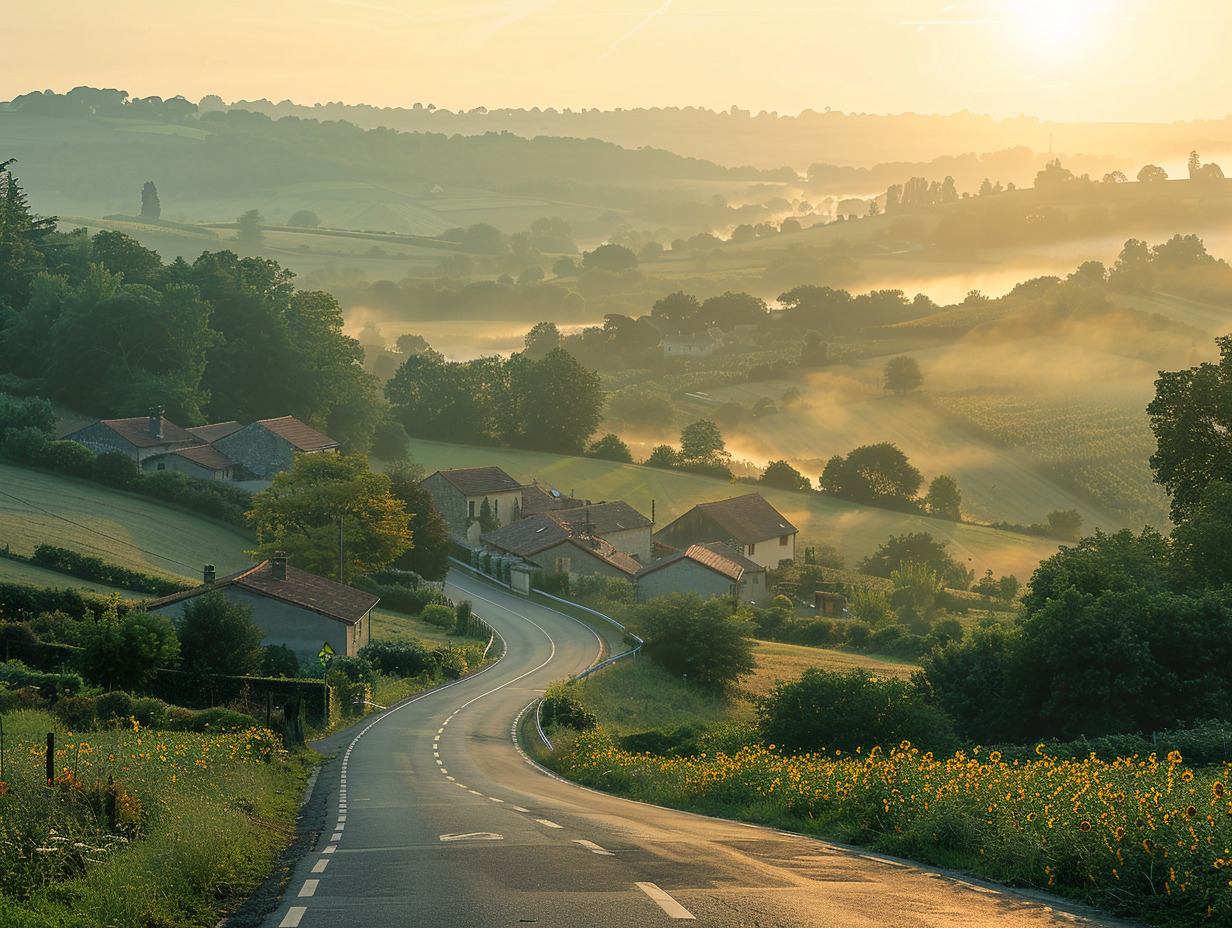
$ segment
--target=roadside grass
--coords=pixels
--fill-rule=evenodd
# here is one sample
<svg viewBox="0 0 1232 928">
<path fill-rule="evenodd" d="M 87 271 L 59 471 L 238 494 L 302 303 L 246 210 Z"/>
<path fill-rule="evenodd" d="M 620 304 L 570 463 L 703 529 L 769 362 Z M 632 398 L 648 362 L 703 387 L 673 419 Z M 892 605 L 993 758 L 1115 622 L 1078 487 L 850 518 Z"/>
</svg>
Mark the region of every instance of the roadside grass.
<svg viewBox="0 0 1232 928">
<path fill-rule="evenodd" d="M 730 700 L 716 696 L 676 678 L 648 659 L 640 656 L 615 663 L 598 674 L 574 682 L 569 688 L 598 717 L 600 726 L 616 736 L 655 730 L 669 731 L 687 725 L 721 725 L 732 722 L 747 722 L 752 720 L 751 704 L 742 700 Z"/>
<path fill-rule="evenodd" d="M 50 473 L 0 464 L 0 484 L 6 491 L 0 498 L 0 544 L 6 544 L 16 553 L 29 556 L 38 544 L 49 543 L 106 559 L 109 563 L 152 574 L 200 582 L 202 565 L 215 564 L 220 576 L 251 566 L 252 558 L 244 552 L 254 543 L 238 531 L 219 522 L 194 516 L 190 513 L 92 483 Z"/>
<path fill-rule="evenodd" d="M 137 726 L 86 733 L 72 733 L 46 712 L 19 711 L 4 715 L 5 758 L 0 799 L 0 926 L 18 928 L 76 926 L 106 928 L 208 928 L 268 876 L 276 856 L 290 840 L 308 771 L 316 755 L 281 751 L 276 737 L 268 731 L 162 732 Z M 47 732 L 56 735 L 55 782 L 47 786 L 44 765 Z"/>
</svg>

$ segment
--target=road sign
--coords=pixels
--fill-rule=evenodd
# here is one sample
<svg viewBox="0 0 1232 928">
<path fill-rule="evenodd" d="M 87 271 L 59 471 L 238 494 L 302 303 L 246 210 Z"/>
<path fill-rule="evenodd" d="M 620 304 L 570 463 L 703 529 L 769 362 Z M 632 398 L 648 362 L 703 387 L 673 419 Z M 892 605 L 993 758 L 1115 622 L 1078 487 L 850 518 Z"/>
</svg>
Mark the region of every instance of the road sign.
<svg viewBox="0 0 1232 928">
<path fill-rule="evenodd" d="M 318 654 L 318 658 L 322 666 L 327 669 L 333 657 L 336 653 L 329 643 L 325 642 Z"/>
</svg>

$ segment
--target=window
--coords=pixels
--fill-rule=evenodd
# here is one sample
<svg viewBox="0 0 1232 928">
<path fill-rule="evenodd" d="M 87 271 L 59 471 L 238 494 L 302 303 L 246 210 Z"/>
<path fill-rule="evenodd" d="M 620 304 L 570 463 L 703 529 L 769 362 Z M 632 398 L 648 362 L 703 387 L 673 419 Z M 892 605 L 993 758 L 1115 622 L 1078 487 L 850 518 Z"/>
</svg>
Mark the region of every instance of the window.
<svg viewBox="0 0 1232 928">
<path fill-rule="evenodd" d="M 473 500 L 468 501 L 468 518 L 472 519 L 476 518 L 475 503 L 474 499 Z"/>
<path fill-rule="evenodd" d="M 790 536 L 789 535 L 785 535 L 779 537 L 779 543 L 780 547 L 785 547 L 788 545 Z"/>
<path fill-rule="evenodd" d="M 747 547 L 747 554 L 752 557 L 755 553 L 755 544 L 749 544 Z"/>
<path fill-rule="evenodd" d="M 156 470 L 161 471 L 166 470 L 166 464 L 160 461 L 157 465 Z"/>
<path fill-rule="evenodd" d="M 494 519 L 499 519 L 499 498 L 494 498 L 492 502 L 492 513 Z"/>
</svg>

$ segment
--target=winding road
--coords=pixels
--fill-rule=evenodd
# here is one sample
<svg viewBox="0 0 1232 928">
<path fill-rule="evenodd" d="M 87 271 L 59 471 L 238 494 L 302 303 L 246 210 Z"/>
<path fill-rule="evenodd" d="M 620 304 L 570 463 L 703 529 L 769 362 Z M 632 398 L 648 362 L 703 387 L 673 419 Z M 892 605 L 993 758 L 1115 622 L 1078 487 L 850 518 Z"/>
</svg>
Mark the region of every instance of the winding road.
<svg viewBox="0 0 1232 928">
<path fill-rule="evenodd" d="M 529 762 L 517 746 L 513 731 L 521 715 L 549 684 L 594 664 L 602 646 L 594 631 L 559 613 L 454 570 L 448 585 L 451 598 L 473 600 L 477 612 L 506 639 L 507 654 L 486 671 L 401 704 L 333 739 L 340 756 L 321 770 L 315 789 L 326 791 L 327 820 L 316 847 L 302 857 L 279 905 L 264 922 L 266 928 L 384 928 L 389 925 L 479 928 L 533 924 L 558 928 L 636 928 L 690 921 L 732 928 L 989 926 L 1124 925 L 1050 898 L 1026 896 L 1000 887 L 798 836 L 622 800 L 562 781 Z"/>
</svg>

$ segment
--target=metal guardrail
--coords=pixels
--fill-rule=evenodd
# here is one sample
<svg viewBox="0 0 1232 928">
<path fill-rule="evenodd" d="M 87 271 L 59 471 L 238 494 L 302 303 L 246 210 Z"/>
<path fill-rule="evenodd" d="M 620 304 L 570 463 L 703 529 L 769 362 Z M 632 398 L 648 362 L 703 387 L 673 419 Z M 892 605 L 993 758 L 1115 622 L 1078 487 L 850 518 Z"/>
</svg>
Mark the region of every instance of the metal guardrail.
<svg viewBox="0 0 1232 928">
<path fill-rule="evenodd" d="M 623 625 L 610 617 L 590 608 L 539 590 L 534 590 L 538 594 L 556 602 L 575 608 L 595 616 L 608 622 L 636 642 L 636 646 L 628 651 L 613 656 L 574 676 L 574 680 L 582 679 L 624 658 L 636 655 L 642 648 L 644 641 L 637 635 L 631 632 Z"/>
<path fill-rule="evenodd" d="M 535 718 L 537 733 L 550 752 L 554 751 L 554 748 L 542 726 L 541 713 L 543 702 L 543 696 L 536 700 L 535 709 Z"/>
</svg>

